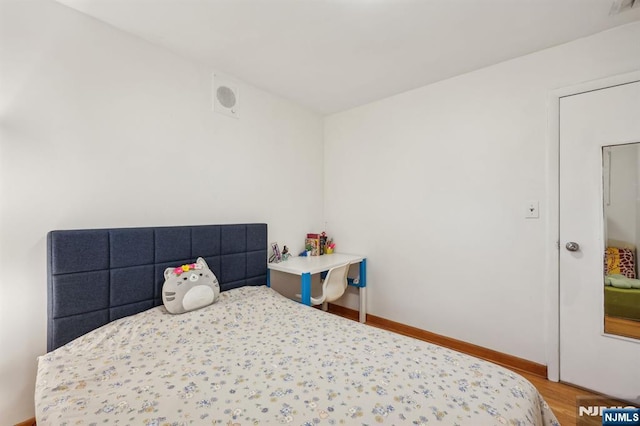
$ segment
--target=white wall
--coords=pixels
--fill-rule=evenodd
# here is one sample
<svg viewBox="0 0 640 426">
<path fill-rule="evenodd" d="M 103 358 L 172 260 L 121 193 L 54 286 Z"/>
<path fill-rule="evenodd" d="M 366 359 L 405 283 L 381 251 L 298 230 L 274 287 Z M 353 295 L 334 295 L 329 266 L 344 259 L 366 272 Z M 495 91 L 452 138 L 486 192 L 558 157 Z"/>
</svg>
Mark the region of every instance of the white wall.
<svg viewBox="0 0 640 426">
<path fill-rule="evenodd" d="M 557 212 L 547 216 L 548 192 L 549 167 L 547 163 L 547 100 L 554 89 L 640 69 L 640 22 L 473 72 L 328 117 L 325 121 L 325 218 L 328 232 L 335 237 L 339 251 L 365 253 L 369 260 L 369 313 L 545 364 L 545 311 L 549 250 L 554 250 L 555 241 L 547 241 L 551 221 L 557 221 Z M 526 201 L 540 200 L 540 219 L 524 219 Z M 355 300 L 348 298 L 342 302 L 355 308 Z"/>
<path fill-rule="evenodd" d="M 0 268 L 3 272 L 0 287 L 0 424 L 11 424 L 33 416 L 33 389 L 38 355 L 46 351 L 46 285 L 45 240 L 47 232 L 54 229 L 254 222 L 268 222 L 270 239 L 290 246 L 293 251 L 301 250 L 305 233 L 322 225 L 322 117 L 249 86 L 240 84 L 241 117 L 238 121 L 211 111 L 211 71 L 50 1 L 2 0 L 0 14 Z"/>
<path fill-rule="evenodd" d="M 638 219 L 637 211 L 638 195 L 638 145 L 634 144 L 611 146 L 610 177 L 610 205 L 605 204 L 604 210 L 607 221 L 607 238 L 624 242 L 637 246 L 638 243 L 636 239 L 637 233 L 636 227 Z"/>
</svg>

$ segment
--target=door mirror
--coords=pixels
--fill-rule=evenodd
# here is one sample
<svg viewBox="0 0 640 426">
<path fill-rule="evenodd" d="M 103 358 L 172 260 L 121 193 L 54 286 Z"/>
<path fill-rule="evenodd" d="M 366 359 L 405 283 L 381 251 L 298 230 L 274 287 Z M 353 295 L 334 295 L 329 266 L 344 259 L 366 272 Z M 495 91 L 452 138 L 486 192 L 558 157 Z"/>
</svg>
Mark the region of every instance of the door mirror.
<svg viewBox="0 0 640 426">
<path fill-rule="evenodd" d="M 603 200 L 604 222 L 604 327 L 605 333 L 640 339 L 640 280 L 638 274 L 638 249 L 640 242 L 640 143 L 608 146 L 602 148 L 603 168 Z"/>
</svg>

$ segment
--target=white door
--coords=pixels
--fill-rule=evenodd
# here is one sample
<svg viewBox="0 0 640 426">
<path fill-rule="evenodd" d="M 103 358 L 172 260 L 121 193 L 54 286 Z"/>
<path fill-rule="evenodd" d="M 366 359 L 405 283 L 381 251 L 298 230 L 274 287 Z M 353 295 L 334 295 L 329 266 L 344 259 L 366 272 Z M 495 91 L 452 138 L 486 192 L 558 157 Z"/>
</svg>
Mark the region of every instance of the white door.
<svg viewBox="0 0 640 426">
<path fill-rule="evenodd" d="M 635 82 L 560 98 L 560 336 L 560 380 L 628 401 L 636 400 L 640 395 L 640 341 L 604 333 L 604 308 L 603 259 L 605 246 L 603 204 L 603 147 L 640 142 L 640 82 Z M 579 245 L 567 248 L 567 244 L 573 242 Z"/>
</svg>

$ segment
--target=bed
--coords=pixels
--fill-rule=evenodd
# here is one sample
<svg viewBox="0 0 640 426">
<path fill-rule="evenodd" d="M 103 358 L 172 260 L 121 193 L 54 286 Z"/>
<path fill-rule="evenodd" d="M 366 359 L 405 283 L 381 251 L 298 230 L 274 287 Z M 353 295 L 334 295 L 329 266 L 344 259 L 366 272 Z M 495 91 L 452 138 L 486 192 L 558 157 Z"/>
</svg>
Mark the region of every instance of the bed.
<svg viewBox="0 0 640 426">
<path fill-rule="evenodd" d="M 266 286 L 267 232 L 265 224 L 190 226 L 186 227 L 72 231 L 57 231 L 49 234 L 49 352 L 39 358 L 35 394 L 37 425 L 116 424 L 167 425 L 240 425 L 259 424 L 326 425 L 376 424 L 557 425 L 557 420 L 539 393 L 527 380 L 510 370 L 451 350 L 345 319 L 289 300 Z M 192 260 L 201 255 L 218 277 L 222 293 L 214 304 L 175 316 L 165 310 L 160 296 L 163 269 Z M 103 262 L 94 262 L 96 241 L 100 241 Z M 138 239 L 145 234 L 144 255 L 134 255 L 143 244 Z M 102 303 L 88 306 L 99 292 Z M 143 281 L 144 291 L 133 290 Z"/>
<path fill-rule="evenodd" d="M 634 321 L 640 321 L 640 289 L 628 288 L 618 288 L 610 286 L 605 286 L 604 291 L 605 315 Z"/>
</svg>

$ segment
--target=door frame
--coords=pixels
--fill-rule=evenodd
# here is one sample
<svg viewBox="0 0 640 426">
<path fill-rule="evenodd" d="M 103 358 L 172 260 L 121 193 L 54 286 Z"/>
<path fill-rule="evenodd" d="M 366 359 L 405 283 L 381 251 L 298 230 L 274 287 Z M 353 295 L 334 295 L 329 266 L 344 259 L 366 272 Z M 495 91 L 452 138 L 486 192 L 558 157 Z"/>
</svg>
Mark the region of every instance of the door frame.
<svg viewBox="0 0 640 426">
<path fill-rule="evenodd" d="M 547 367 L 547 374 L 549 381 L 559 382 L 560 374 L 560 306 L 559 300 L 560 284 L 559 274 L 560 229 L 559 225 L 560 215 L 560 124 L 560 98 L 629 83 L 640 80 L 640 70 L 628 73 L 613 76 L 556 89 L 550 92 L 547 98 L 548 122 L 546 167 L 547 171 L 546 191 L 548 195 L 547 199 L 546 214 L 548 218 L 547 225 L 547 239 L 549 246 L 546 263 L 547 269 L 547 281 L 544 311 L 545 322 L 544 326 L 545 332 Z"/>
</svg>

